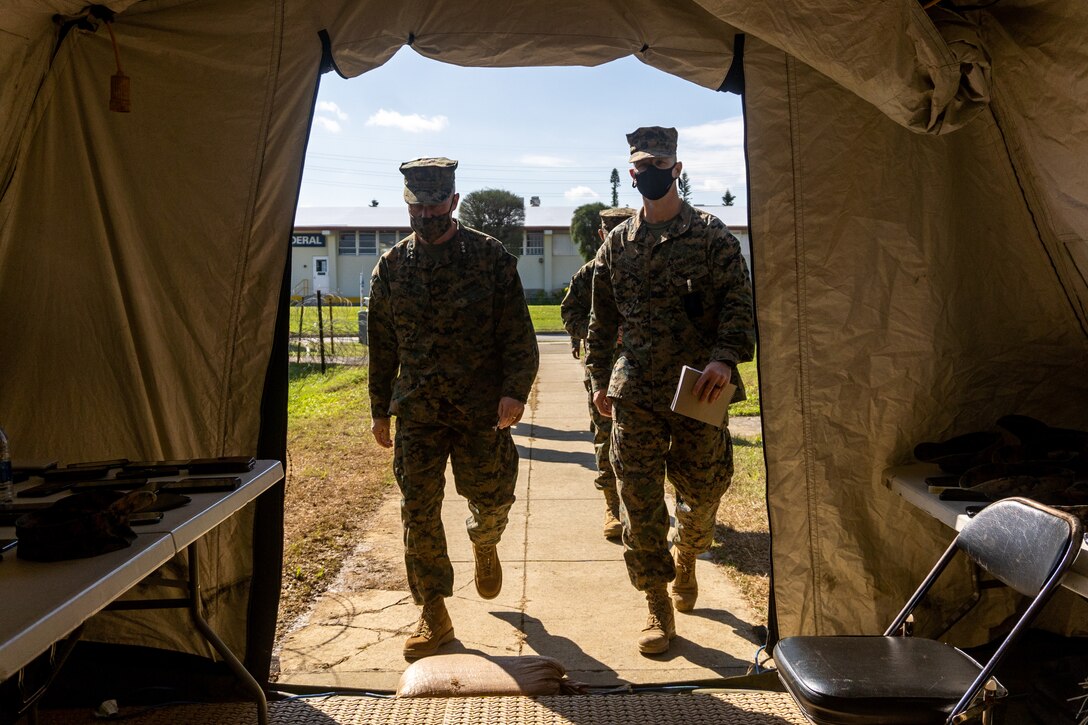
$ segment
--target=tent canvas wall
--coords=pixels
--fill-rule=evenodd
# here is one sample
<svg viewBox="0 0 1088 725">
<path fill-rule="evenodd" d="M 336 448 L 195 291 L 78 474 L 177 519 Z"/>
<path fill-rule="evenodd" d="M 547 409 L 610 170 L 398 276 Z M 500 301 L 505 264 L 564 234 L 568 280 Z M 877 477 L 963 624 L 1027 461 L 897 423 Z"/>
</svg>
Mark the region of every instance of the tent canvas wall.
<svg viewBox="0 0 1088 725">
<path fill-rule="evenodd" d="M 322 69 L 354 76 L 380 65 L 405 43 L 426 56 L 461 65 L 594 65 L 627 55 L 711 89 L 744 89 L 753 265 L 760 344 L 774 593 L 772 615 L 781 634 L 838 632 L 855 623 L 877 630 L 945 541 L 945 532 L 881 487 L 880 470 L 909 459 L 913 443 L 984 427 L 1008 411 L 1034 415 L 1056 425 L 1086 427 L 1088 344 L 1088 112 L 1088 9 L 1078 0 L 1008 0 L 954 12 L 955 0 L 927 10 L 913 0 L 783 1 L 422 3 L 159 0 L 111 2 L 125 73 L 132 78 L 132 113 L 110 113 L 107 98 L 115 58 L 105 26 L 96 21 L 58 22 L 52 13 L 80 16 L 81 3 L 1 0 L 0 16 L 0 415 L 19 458 L 150 458 L 254 453 L 284 457 L 286 326 L 276 322 L 285 300 L 291 226 L 315 93 Z M 214 535 L 207 579 L 211 620 L 260 678 L 267 674 L 282 544 L 282 489 Z M 179 622 L 113 613 L 93 619 L 87 637 L 210 654 Z M 1008 604 L 997 601 L 962 624 L 959 637 L 977 640 Z M 1057 625 L 1068 631 L 1085 630 L 1084 610 L 1068 602 Z M 665 108 L 652 111 L 638 123 L 669 123 Z"/>
</svg>

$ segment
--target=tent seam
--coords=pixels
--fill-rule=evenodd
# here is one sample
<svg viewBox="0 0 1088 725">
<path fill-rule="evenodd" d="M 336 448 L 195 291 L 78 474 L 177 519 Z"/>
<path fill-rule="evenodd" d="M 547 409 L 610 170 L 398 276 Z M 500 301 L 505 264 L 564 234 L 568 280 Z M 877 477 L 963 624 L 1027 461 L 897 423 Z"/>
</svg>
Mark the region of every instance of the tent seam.
<svg viewBox="0 0 1088 725">
<path fill-rule="evenodd" d="M 775 581 L 774 551 L 775 545 L 774 528 L 770 502 L 770 476 L 764 475 L 764 509 L 768 526 L 768 588 L 767 609 L 768 613 L 766 646 L 772 648 L 779 638 L 777 607 L 774 595 Z M 747 90 L 746 79 L 741 82 L 739 93 L 743 123 L 743 147 L 746 187 L 749 191 L 747 201 L 747 215 L 749 220 L 753 219 L 752 208 L 752 189 L 748 126 Z M 749 221 L 749 251 L 751 262 L 750 270 L 757 350 L 761 345 L 759 318 L 759 298 L 756 269 L 757 251 L 761 254 L 751 222 Z M 739 53 L 735 50 L 738 46 L 743 49 L 744 34 L 739 33 L 735 36 L 734 59 L 723 83 L 725 87 L 733 67 L 738 61 L 743 64 L 743 50 Z M 761 403 L 759 415 L 763 440 L 762 459 L 765 473 L 769 468 L 767 458 L 767 430 L 764 424 L 763 407 Z M 758 354 L 755 359 L 757 380 L 763 377 Z M 743 71 L 739 74 L 744 77 Z"/>
<path fill-rule="evenodd" d="M 813 600 L 812 621 L 814 633 L 820 635 L 819 614 L 821 609 L 820 582 L 819 526 L 814 495 L 811 424 L 807 414 L 807 385 L 808 375 L 806 307 L 806 278 L 803 249 L 804 243 L 803 179 L 800 159 L 797 149 L 797 143 L 800 131 L 795 102 L 797 91 L 793 69 L 794 59 L 786 53 L 786 64 L 787 110 L 789 117 L 791 156 L 793 163 L 795 273 L 797 277 L 797 336 L 799 368 L 799 400 L 801 408 L 802 440 L 806 502 L 810 544 L 811 576 L 810 586 Z"/>
<path fill-rule="evenodd" d="M 259 133 L 255 140 L 256 155 L 243 229 L 243 242 L 236 264 L 235 282 L 230 308 L 230 338 L 227 345 L 219 398 L 218 425 L 218 454 L 224 455 L 228 437 L 227 424 L 227 412 L 230 408 L 228 397 L 233 377 L 238 342 L 241 313 L 242 289 L 248 268 L 253 242 L 253 221 L 258 192 L 263 174 L 265 157 L 277 77 L 276 72 L 282 53 L 284 20 L 284 0 L 278 0 L 275 5 L 272 35 L 274 40 L 267 67 L 268 77 Z"/>
</svg>

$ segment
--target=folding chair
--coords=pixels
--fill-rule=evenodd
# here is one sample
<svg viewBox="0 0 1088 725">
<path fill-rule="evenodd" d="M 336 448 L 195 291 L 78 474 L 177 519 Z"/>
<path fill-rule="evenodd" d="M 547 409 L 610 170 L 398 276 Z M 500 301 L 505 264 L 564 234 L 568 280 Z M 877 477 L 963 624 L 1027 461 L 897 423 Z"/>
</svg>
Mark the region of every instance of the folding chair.
<svg viewBox="0 0 1088 725">
<path fill-rule="evenodd" d="M 1006 693 L 992 674 L 1012 643 L 1034 620 L 1079 552 L 1083 534 L 1079 518 L 1026 499 L 1010 498 L 989 505 L 966 524 L 883 636 L 799 636 L 782 639 L 772 653 L 781 680 L 806 717 L 819 725 L 962 723 L 980 716 L 983 723 L 991 722 L 993 704 Z M 911 613 L 959 550 L 1000 581 L 1033 599 L 984 666 L 955 647 L 935 640 L 900 635 Z"/>
</svg>

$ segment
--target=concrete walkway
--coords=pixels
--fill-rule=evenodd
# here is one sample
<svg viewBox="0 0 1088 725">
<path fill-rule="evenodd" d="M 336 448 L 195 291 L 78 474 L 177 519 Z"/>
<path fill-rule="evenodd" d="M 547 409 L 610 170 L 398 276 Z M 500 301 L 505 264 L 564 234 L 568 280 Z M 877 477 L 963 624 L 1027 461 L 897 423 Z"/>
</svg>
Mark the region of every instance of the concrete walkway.
<svg viewBox="0 0 1088 725">
<path fill-rule="evenodd" d="M 759 646 L 751 629 L 757 623 L 735 589 L 712 563 L 699 562 L 700 597 L 695 611 L 677 615 L 678 636 L 668 654 L 651 658 L 640 655 L 635 645 L 647 613 L 644 597 L 629 584 L 620 545 L 602 538 L 603 498 L 592 485 L 595 470 L 581 365 L 571 357 L 566 337 L 540 336 L 541 368 L 524 420 L 514 431 L 521 458 L 516 502 L 499 549 L 505 583 L 498 599 L 482 601 L 474 589 L 472 550 L 463 524 L 468 514 L 465 501 L 455 493 L 449 471 L 443 516 L 450 555 L 455 571 L 455 595 L 447 601 L 458 639 L 442 648 L 442 653 L 471 652 L 498 655 L 543 654 L 563 662 L 571 679 L 593 685 L 669 683 L 743 675 Z M 358 589 L 340 584 L 323 596 L 305 624 L 287 636 L 279 656 L 280 682 L 391 691 L 407 665 L 400 649 L 413 628 L 419 612 L 404 589 Z M 399 497 L 393 494 L 384 504 L 380 522 L 356 550 L 356 561 L 345 563 L 345 571 L 376 566 L 368 558 L 391 552 L 380 565 L 394 570 L 402 554 L 398 513 Z"/>
</svg>

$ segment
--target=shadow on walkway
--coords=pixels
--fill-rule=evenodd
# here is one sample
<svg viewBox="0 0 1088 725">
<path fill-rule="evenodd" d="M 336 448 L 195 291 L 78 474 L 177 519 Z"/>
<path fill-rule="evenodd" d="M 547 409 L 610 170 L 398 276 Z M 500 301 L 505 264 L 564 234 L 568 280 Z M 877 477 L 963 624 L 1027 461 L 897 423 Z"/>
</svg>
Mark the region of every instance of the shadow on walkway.
<svg viewBox="0 0 1088 725">
<path fill-rule="evenodd" d="M 596 472 L 596 462 L 593 453 L 563 451 L 544 448 L 536 446 L 531 447 L 520 445 L 516 445 L 520 460 L 531 460 L 536 462 L 551 463 L 574 464 L 590 470 Z"/>
<path fill-rule="evenodd" d="M 590 656 L 575 642 L 569 638 L 550 634 L 541 621 L 537 618 L 522 612 L 496 611 L 492 615 L 506 622 L 524 635 L 524 643 L 537 654 L 553 658 L 569 667 L 576 663 L 578 670 L 600 673 L 609 673 L 615 676 L 615 671 L 604 663 Z"/>
</svg>

